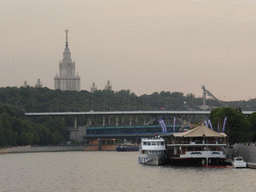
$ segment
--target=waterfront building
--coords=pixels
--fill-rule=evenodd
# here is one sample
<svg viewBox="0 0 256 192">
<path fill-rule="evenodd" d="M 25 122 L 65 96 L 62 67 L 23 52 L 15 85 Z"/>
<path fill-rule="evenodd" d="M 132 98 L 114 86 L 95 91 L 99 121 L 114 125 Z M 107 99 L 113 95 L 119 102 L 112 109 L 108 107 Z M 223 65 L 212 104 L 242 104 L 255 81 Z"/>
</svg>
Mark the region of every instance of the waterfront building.
<svg viewBox="0 0 256 192">
<path fill-rule="evenodd" d="M 40 80 L 39 78 L 35 84 L 35 87 L 38 88 L 42 88 L 42 84 Z"/>
<path fill-rule="evenodd" d="M 98 91 L 97 90 L 97 85 L 96 87 L 95 82 L 93 82 L 92 86 L 90 88 L 90 92 Z"/>
<path fill-rule="evenodd" d="M 80 91 L 80 78 L 77 73 L 77 75 L 75 75 L 75 62 L 71 60 L 71 53 L 68 47 L 68 30 L 66 30 L 66 46 L 63 53 L 63 57 L 62 61 L 59 62 L 59 76 L 57 73 L 54 79 L 54 89 L 66 90 L 75 91 Z"/>
<path fill-rule="evenodd" d="M 105 90 L 112 90 L 112 85 L 111 85 L 109 80 L 108 80 L 106 85 L 105 86 Z"/>
</svg>

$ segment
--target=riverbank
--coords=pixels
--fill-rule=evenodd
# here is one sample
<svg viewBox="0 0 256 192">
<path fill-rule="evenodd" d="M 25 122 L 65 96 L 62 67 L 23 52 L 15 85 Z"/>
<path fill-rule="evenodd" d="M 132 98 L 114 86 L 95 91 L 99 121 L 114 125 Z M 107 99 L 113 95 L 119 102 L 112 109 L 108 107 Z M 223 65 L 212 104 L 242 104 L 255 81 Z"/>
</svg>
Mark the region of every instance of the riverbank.
<svg viewBox="0 0 256 192">
<path fill-rule="evenodd" d="M 74 151 L 115 151 L 116 149 L 116 145 L 100 145 L 102 146 L 95 144 L 97 145 L 90 145 L 72 146 L 33 146 L 29 145 L 25 146 L 21 146 L 6 148 L 1 148 L 0 150 L 0 154 L 9 153 L 24 153 L 43 152 L 55 152 Z"/>
</svg>

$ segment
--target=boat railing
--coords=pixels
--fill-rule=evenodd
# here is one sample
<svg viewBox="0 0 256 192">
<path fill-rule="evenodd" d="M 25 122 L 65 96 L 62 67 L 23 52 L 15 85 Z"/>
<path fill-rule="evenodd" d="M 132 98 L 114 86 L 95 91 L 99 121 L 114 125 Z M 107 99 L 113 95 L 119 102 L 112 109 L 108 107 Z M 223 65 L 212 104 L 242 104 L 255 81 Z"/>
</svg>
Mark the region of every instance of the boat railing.
<svg viewBox="0 0 256 192">
<path fill-rule="evenodd" d="M 191 145 L 200 144 L 227 144 L 224 142 L 210 141 L 206 142 L 202 141 L 181 141 L 179 142 L 174 142 L 171 144 L 193 144 Z"/>
</svg>

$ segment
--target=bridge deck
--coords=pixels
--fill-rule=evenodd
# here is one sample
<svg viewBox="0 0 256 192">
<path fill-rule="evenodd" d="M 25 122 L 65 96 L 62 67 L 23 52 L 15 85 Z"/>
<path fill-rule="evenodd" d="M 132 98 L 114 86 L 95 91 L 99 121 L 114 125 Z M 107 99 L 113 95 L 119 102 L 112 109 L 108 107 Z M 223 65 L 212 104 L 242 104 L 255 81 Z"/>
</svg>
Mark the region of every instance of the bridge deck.
<svg viewBox="0 0 256 192">
<path fill-rule="evenodd" d="M 95 115 L 209 115 L 210 113 L 210 111 L 100 111 L 94 112 L 96 111 L 92 111 L 88 112 L 26 112 L 25 115 L 28 116 L 76 116 Z M 243 111 L 242 113 L 246 115 L 249 115 L 253 113 L 255 111 Z"/>
</svg>

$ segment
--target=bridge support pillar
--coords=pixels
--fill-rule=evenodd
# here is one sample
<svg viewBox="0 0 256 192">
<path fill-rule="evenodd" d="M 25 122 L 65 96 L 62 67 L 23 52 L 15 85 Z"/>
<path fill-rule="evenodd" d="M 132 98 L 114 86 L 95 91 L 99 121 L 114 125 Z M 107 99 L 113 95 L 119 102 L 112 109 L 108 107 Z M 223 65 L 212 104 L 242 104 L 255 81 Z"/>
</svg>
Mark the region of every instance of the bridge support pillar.
<svg viewBox="0 0 256 192">
<path fill-rule="evenodd" d="M 89 116 L 87 119 L 87 124 L 90 126 L 92 124 L 91 119 Z"/>
<path fill-rule="evenodd" d="M 108 122 L 110 125 L 111 121 L 111 116 L 109 116 Z"/>
<path fill-rule="evenodd" d="M 132 116 L 130 116 L 130 127 L 132 124 Z"/>
<path fill-rule="evenodd" d="M 74 129 L 77 129 L 77 116 L 75 116 L 74 123 Z"/>
<path fill-rule="evenodd" d="M 143 116 L 144 125 L 146 125 L 146 116 Z"/>
<path fill-rule="evenodd" d="M 105 126 L 105 115 L 103 115 L 103 126 Z"/>
<path fill-rule="evenodd" d="M 135 119 L 135 123 L 138 123 L 138 116 L 136 114 Z"/>
<path fill-rule="evenodd" d="M 116 116 L 116 126 L 118 126 L 119 120 L 119 116 Z"/>
<path fill-rule="evenodd" d="M 122 125 L 124 122 L 124 114 L 122 117 Z"/>
</svg>

